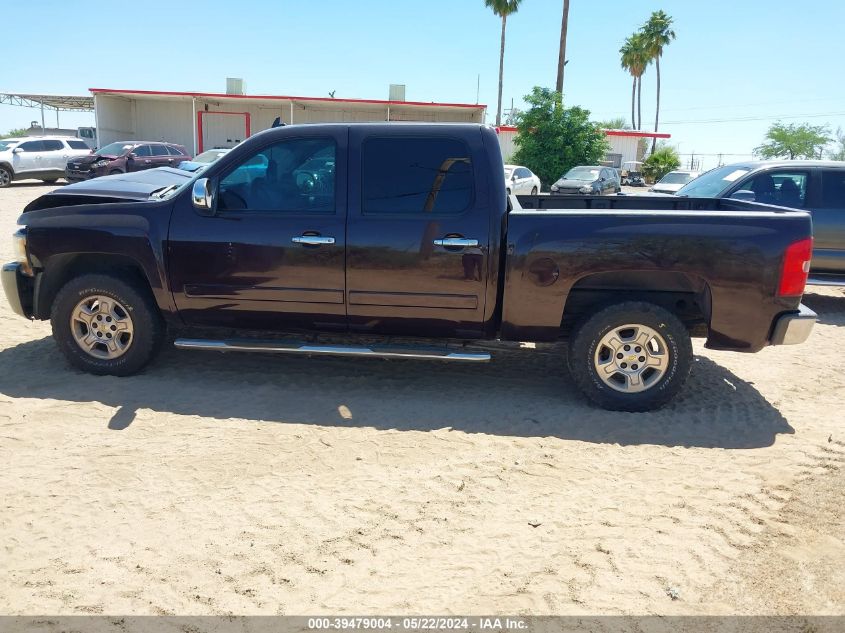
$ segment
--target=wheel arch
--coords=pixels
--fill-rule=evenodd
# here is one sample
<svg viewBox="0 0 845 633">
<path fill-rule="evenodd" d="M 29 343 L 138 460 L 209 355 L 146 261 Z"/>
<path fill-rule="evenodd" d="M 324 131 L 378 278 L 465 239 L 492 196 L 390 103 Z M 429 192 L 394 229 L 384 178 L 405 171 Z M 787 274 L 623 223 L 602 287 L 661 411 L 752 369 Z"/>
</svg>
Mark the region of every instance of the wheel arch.
<svg viewBox="0 0 845 633">
<path fill-rule="evenodd" d="M 631 300 L 650 302 L 666 309 L 676 315 L 694 336 L 707 336 L 712 312 L 710 286 L 704 278 L 686 272 L 644 270 L 640 271 L 613 271 L 593 273 L 581 277 L 572 285 L 565 299 L 561 321 L 562 334 L 568 335 L 577 324 L 591 314 L 612 304 Z"/>
<path fill-rule="evenodd" d="M 103 274 L 131 281 L 149 295 L 156 304 L 151 282 L 141 263 L 127 255 L 115 254 L 65 253 L 51 258 L 48 265 L 38 277 L 35 289 L 34 316 L 38 319 L 49 319 L 53 302 L 60 289 L 72 279 L 87 274 Z"/>
</svg>

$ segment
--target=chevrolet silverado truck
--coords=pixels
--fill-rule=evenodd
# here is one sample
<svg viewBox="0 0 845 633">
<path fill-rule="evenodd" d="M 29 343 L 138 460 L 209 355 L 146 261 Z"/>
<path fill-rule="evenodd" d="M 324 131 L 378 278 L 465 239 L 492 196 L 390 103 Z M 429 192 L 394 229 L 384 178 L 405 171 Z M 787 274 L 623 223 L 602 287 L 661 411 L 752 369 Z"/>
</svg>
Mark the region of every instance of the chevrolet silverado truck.
<svg viewBox="0 0 845 633">
<path fill-rule="evenodd" d="M 71 365 L 94 374 L 125 376 L 143 369 L 167 340 L 184 349 L 474 361 L 491 360 L 482 340 L 550 342 L 568 338 L 567 364 L 575 383 L 591 401 L 611 410 L 645 411 L 662 405 L 681 389 L 693 362 L 691 336 L 705 336 L 707 348 L 755 353 L 768 345 L 801 343 L 809 336 L 817 315 L 800 304 L 813 247 L 808 213 L 731 199 L 507 196 L 502 177 L 502 158 L 494 129 L 478 124 L 390 124 L 289 125 L 258 133 L 189 180 L 130 182 L 123 197 L 120 182 L 103 179 L 98 187 L 65 186 L 35 200 L 24 209 L 15 239 L 17 261 L 2 268 L 2 283 L 13 310 L 24 317 L 51 321 L 54 339 Z"/>
</svg>

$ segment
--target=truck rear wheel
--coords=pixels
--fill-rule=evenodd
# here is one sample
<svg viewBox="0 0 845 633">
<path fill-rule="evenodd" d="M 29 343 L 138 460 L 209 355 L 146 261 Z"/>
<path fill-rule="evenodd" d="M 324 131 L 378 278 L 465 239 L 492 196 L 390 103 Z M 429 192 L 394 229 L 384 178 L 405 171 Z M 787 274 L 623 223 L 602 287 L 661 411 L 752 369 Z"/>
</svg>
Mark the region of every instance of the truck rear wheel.
<svg viewBox="0 0 845 633">
<path fill-rule="evenodd" d="M 692 361 L 692 347 L 688 331 L 684 325 L 675 315 L 661 307 L 647 302 L 630 301 L 609 306 L 587 318 L 576 327 L 570 339 L 568 364 L 572 378 L 580 390 L 592 401 L 605 409 L 636 412 L 656 409 L 667 403 L 680 391 L 690 372 Z"/>
<path fill-rule="evenodd" d="M 54 337 L 61 351 L 72 365 L 86 372 L 102 375 L 126 376 L 137 372 L 153 359 L 160 347 L 164 337 L 164 325 L 153 299 L 136 284 L 122 278 L 101 274 L 89 274 L 71 279 L 58 293 L 52 306 L 51 323 Z"/>
</svg>

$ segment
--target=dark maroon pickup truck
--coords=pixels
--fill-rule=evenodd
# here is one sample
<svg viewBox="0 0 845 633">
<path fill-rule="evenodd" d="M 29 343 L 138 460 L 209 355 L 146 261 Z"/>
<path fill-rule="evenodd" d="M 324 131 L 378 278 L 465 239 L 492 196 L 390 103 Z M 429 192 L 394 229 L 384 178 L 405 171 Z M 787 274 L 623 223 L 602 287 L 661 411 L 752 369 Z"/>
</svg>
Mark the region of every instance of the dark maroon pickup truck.
<svg viewBox="0 0 845 633">
<path fill-rule="evenodd" d="M 802 343 L 809 335 L 817 316 L 800 304 L 812 250 L 812 222 L 806 213 L 741 201 L 687 198 L 507 196 L 502 176 L 502 159 L 494 129 L 478 125 L 388 124 L 329 124 L 280 127 L 257 134 L 190 179 L 167 184 L 166 174 L 133 184 L 104 178 L 55 190 L 29 204 L 18 222 L 24 227 L 15 236 L 19 261 L 3 267 L 2 281 L 11 307 L 24 317 L 51 320 L 55 340 L 72 365 L 95 374 L 129 375 L 148 364 L 172 331 L 177 348 L 470 361 L 489 361 L 489 353 L 471 347 L 477 340 L 550 341 L 569 338 L 568 364 L 574 381 L 591 400 L 606 408 L 637 411 L 658 407 L 679 391 L 692 366 L 691 336 L 706 336 L 708 348 L 752 352 L 769 345 Z M 327 332 L 342 345 L 312 336 L 293 340 L 280 334 Z M 395 345 L 388 336 L 419 337 L 419 346 Z M 252 331 L 231 339 L 230 330 Z"/>
</svg>

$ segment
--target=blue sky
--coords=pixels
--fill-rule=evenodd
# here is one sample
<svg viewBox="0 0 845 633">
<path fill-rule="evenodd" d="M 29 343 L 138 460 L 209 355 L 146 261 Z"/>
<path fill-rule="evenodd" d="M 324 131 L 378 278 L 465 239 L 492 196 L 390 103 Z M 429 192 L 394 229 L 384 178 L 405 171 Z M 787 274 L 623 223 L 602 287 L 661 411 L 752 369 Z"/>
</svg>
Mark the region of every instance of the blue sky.
<svg viewBox="0 0 845 633">
<path fill-rule="evenodd" d="M 387 98 L 389 83 L 406 83 L 408 100 L 475 103 L 477 75 L 481 75 L 479 101 L 488 105 L 488 122 L 495 117 L 500 22 L 480 0 L 431 0 L 421 3 L 380 0 L 290 2 L 286 0 L 171 2 L 80 3 L 5 0 L 3 25 L 5 60 L 0 91 L 86 94 L 89 87 L 175 90 L 224 91 L 226 76 L 244 77 L 249 93 L 325 96 L 334 89 L 339 98 Z M 655 9 L 663 9 L 674 17 L 677 40 L 668 47 L 662 62 L 661 131 L 669 132 L 682 154 L 733 154 L 746 159 L 775 119 L 845 127 L 845 90 L 838 53 L 845 16 L 845 3 L 826 0 L 799 5 L 785 0 L 706 1 L 571 0 L 565 101 L 591 110 L 596 120 L 630 115 L 630 78 L 619 66 L 618 47 Z M 562 0 L 523 0 L 522 7 L 508 22 L 504 101 L 518 104 L 533 85 L 554 86 Z M 0 133 L 41 118 L 39 111 L 0 105 Z M 655 77 L 652 67 L 643 81 L 643 125 L 653 128 Z M 93 124 L 93 115 L 61 114 L 62 126 Z"/>
</svg>

